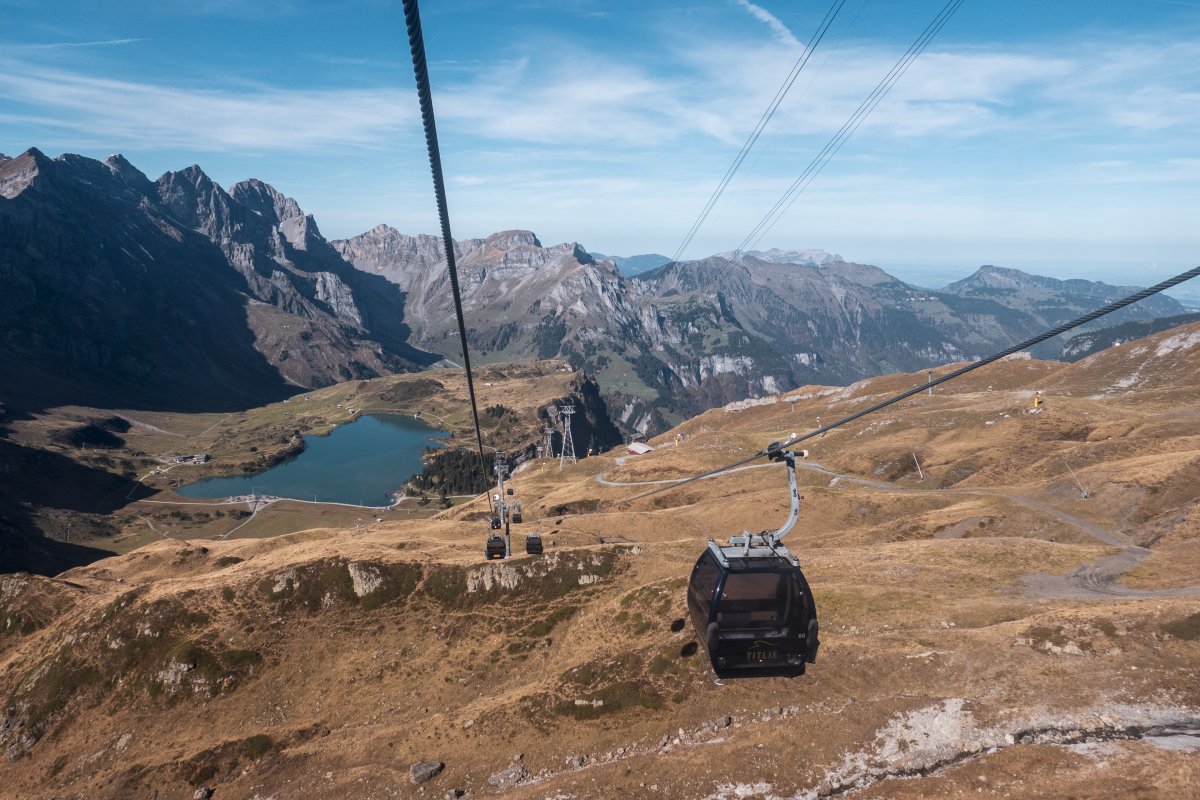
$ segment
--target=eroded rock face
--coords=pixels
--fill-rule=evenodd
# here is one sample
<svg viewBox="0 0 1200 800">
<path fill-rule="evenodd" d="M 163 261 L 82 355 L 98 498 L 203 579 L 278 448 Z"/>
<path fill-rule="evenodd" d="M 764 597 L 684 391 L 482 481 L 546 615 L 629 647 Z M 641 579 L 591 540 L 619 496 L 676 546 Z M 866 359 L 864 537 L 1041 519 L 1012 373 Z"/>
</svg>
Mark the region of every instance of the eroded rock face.
<svg viewBox="0 0 1200 800">
<path fill-rule="evenodd" d="M 330 273 L 319 273 L 316 278 L 315 291 L 315 296 L 317 300 L 328 305 L 337 317 L 345 320 L 355 325 L 362 325 L 363 320 L 360 312 L 355 304 L 352 291 L 344 282 L 335 275 Z"/>
<path fill-rule="evenodd" d="M 296 570 L 289 569 L 272 576 L 274 582 L 271 591 L 276 594 L 280 593 L 289 589 L 294 589 L 297 585 L 298 580 Z"/>
<path fill-rule="evenodd" d="M 28 578 L 21 575 L 7 575 L 0 582 L 0 600 L 6 601 L 10 601 L 23 591 L 28 584 Z"/>
<path fill-rule="evenodd" d="M 520 764 L 514 764 L 493 774 L 488 779 L 488 784 L 499 790 L 507 789 L 517 785 L 529 777 L 529 773 L 527 769 Z"/>
<path fill-rule="evenodd" d="M 168 686 L 179 686 L 183 681 L 187 674 L 194 668 L 193 664 L 183 662 L 176 660 L 171 660 L 165 669 L 157 673 L 155 677 L 158 681 Z"/>
<path fill-rule="evenodd" d="M 521 581 L 521 574 L 519 570 L 502 563 L 489 563 L 473 569 L 467 576 L 466 590 L 469 594 L 481 591 L 489 591 L 494 588 L 515 589 Z"/>
<path fill-rule="evenodd" d="M 379 589 L 384 584 L 384 578 L 381 572 L 376 566 L 360 562 L 350 562 L 347 567 L 352 581 L 354 593 L 361 598 Z"/>
<path fill-rule="evenodd" d="M 8 709 L 0 720 L 0 743 L 4 743 L 5 757 L 10 761 L 15 761 L 23 755 L 37 743 L 39 737 L 29 724 L 27 703 L 19 703 L 15 707 Z"/>
</svg>

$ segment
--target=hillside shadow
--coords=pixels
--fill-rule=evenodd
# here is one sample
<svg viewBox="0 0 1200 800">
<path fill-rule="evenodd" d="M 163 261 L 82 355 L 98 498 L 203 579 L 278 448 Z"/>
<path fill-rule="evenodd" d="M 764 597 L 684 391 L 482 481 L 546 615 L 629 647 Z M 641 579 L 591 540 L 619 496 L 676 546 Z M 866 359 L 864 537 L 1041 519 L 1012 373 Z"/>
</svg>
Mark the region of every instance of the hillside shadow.
<svg viewBox="0 0 1200 800">
<path fill-rule="evenodd" d="M 68 512 L 72 524 L 93 536 L 116 531 L 103 517 L 125 506 L 131 501 L 151 495 L 152 491 L 121 476 L 80 464 L 61 454 L 22 446 L 9 441 L 0 441 L 0 545 L 0 573 L 27 571 L 49 576 L 114 554 L 105 548 L 61 541 L 47 537 L 41 513 Z"/>
</svg>

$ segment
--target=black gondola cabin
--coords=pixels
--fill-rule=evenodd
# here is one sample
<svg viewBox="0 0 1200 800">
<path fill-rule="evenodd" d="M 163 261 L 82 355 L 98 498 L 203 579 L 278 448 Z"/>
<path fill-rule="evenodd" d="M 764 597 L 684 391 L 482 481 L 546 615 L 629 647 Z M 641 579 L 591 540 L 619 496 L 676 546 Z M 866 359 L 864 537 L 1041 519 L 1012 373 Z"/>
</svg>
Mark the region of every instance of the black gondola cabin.
<svg viewBox="0 0 1200 800">
<path fill-rule="evenodd" d="M 504 537 L 497 535 L 491 535 L 486 542 L 485 553 L 488 560 L 505 558 L 507 554 L 507 547 Z"/>
<path fill-rule="evenodd" d="M 745 555 L 747 548 L 742 546 L 721 547 L 711 541 L 693 569 L 688 592 L 688 608 L 694 628 L 703 641 L 715 672 L 719 678 L 784 676 L 791 677 L 804 674 L 806 665 L 815 661 L 819 644 L 816 611 L 810 588 L 794 557 L 778 553 Z"/>
<path fill-rule="evenodd" d="M 694 566 L 688 586 L 688 609 L 694 629 L 704 645 L 718 678 L 790 676 L 804 675 L 806 664 L 815 662 L 819 644 L 815 601 L 797 560 L 780 542 L 799 518 L 799 499 L 795 469 L 795 455 L 771 444 L 766 451 L 773 460 L 786 462 L 792 503 L 789 518 L 779 530 L 752 534 L 748 531 L 731 538 L 729 546 L 722 547 L 711 539 Z"/>
</svg>

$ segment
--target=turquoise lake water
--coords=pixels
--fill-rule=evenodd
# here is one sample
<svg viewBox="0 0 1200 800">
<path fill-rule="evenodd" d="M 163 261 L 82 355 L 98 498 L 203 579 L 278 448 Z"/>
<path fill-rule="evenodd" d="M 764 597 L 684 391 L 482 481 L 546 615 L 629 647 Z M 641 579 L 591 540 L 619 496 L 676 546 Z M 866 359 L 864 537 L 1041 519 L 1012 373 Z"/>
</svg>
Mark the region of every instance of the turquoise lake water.
<svg viewBox="0 0 1200 800">
<path fill-rule="evenodd" d="M 449 436 L 446 432 L 435 429 L 410 416 L 394 414 L 362 416 L 355 422 L 337 427 L 327 436 L 304 436 L 305 450 L 297 457 L 258 475 L 212 478 L 179 488 L 177 493 L 190 498 L 218 499 L 255 493 L 302 500 L 382 506 L 393 502 L 389 494 L 399 489 L 406 479 L 422 469 L 421 455 L 424 448 L 438 445 L 436 440 Z"/>
</svg>

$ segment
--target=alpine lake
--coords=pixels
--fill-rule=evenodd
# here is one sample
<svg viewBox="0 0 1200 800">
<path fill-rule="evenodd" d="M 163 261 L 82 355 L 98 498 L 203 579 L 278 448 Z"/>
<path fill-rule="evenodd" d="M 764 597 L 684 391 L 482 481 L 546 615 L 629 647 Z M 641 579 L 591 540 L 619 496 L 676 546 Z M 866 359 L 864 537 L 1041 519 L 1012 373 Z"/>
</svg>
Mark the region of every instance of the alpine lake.
<svg viewBox="0 0 1200 800">
<path fill-rule="evenodd" d="M 305 450 L 296 457 L 255 475 L 209 478 L 177 489 L 178 494 L 191 498 L 216 499 L 257 494 L 314 502 L 338 503 L 374 507 L 392 505 L 393 496 L 411 476 L 423 469 L 422 452 L 450 435 L 410 416 L 397 414 L 373 414 L 360 417 L 352 423 L 339 426 L 325 436 L 304 436 Z"/>
</svg>

